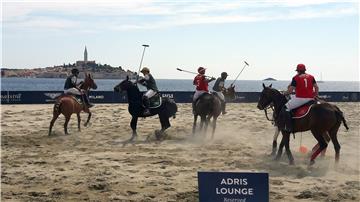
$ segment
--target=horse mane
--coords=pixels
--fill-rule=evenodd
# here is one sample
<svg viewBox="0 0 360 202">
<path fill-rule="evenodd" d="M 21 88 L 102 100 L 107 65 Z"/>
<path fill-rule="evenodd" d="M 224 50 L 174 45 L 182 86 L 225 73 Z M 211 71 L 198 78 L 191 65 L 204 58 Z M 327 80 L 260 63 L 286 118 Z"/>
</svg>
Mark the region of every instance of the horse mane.
<svg viewBox="0 0 360 202">
<path fill-rule="evenodd" d="M 268 87 L 271 91 L 272 92 L 274 93 L 275 97 L 279 99 L 280 102 L 285 104 L 287 101 L 286 96 L 283 94 L 278 90 L 274 88 Z"/>
<path fill-rule="evenodd" d="M 140 91 L 137 85 L 131 81 L 129 80 L 125 80 L 122 82 L 127 82 L 126 85 L 128 85 L 127 93 L 128 95 L 128 99 L 132 101 L 139 102 L 139 101 L 141 102 L 142 93 Z"/>
<path fill-rule="evenodd" d="M 276 89 L 271 87 L 267 87 L 270 91 L 272 93 L 272 97 L 274 105 L 275 111 L 274 111 L 276 115 L 277 116 L 280 112 L 280 111 L 282 108 L 287 102 L 286 96 Z"/>
</svg>

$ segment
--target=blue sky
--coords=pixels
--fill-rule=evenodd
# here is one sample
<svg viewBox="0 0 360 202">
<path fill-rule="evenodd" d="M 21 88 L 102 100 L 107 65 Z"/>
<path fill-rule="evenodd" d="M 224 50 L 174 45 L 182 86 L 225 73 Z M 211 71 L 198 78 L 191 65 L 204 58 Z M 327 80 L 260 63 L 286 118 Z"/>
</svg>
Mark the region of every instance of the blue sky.
<svg viewBox="0 0 360 202">
<path fill-rule="evenodd" d="M 194 71 L 200 66 L 206 67 L 209 75 L 217 76 L 223 71 L 228 71 L 230 79 L 234 79 L 243 66 L 244 59 L 250 63 L 239 79 L 256 80 L 271 77 L 282 80 L 290 80 L 298 63 L 305 63 L 309 73 L 320 79 L 321 73 L 324 80 L 354 81 L 359 79 L 359 5 L 357 1 L 296 0 L 270 1 L 159 1 L 146 0 L 118 1 L 81 0 L 29 1 L 22 0 L 4 1 L 2 3 L 2 17 L 1 21 L 2 37 L 2 67 L 15 68 L 30 68 L 51 66 L 66 63 L 72 63 L 83 58 L 83 49 L 87 46 L 89 60 L 137 71 L 143 49 L 142 44 L 149 44 L 150 47 L 146 49 L 143 66 L 148 66 L 155 78 L 188 79 L 194 76 L 176 71 L 176 67 Z"/>
</svg>

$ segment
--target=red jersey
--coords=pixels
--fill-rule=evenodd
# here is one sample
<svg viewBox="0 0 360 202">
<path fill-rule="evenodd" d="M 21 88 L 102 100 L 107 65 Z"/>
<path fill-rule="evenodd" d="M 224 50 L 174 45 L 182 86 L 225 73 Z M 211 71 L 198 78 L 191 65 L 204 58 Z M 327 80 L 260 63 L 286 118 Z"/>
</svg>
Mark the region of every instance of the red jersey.
<svg viewBox="0 0 360 202">
<path fill-rule="evenodd" d="M 292 81 L 291 86 L 294 86 L 295 88 L 296 97 L 303 98 L 314 98 L 315 96 L 314 90 L 313 88 L 315 83 L 316 83 L 315 79 L 312 75 L 304 73 L 305 74 L 299 74 L 293 77 Z"/>
<path fill-rule="evenodd" d="M 208 92 L 208 82 L 205 77 L 204 75 L 198 74 L 194 79 L 193 84 L 196 85 L 196 90 L 199 90 Z"/>
</svg>

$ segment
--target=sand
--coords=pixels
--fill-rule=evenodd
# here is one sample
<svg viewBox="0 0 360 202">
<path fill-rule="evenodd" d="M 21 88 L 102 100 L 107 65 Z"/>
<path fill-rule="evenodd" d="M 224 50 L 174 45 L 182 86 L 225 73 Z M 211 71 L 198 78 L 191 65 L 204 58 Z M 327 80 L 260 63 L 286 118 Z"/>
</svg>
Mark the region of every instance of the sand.
<svg viewBox="0 0 360 202">
<path fill-rule="evenodd" d="M 90 127 L 82 127 L 81 133 L 77 131 L 76 116 L 73 116 L 69 124 L 69 135 L 64 135 L 63 127 L 64 117 L 60 117 L 55 124 L 52 137 L 48 137 L 48 128 L 52 113 L 52 105 L 1 105 L 1 201 L 157 201 L 198 201 L 197 182 L 197 171 L 243 171 L 268 172 L 270 177 L 270 201 L 360 201 L 359 134 L 359 103 L 336 103 L 345 114 L 350 130 L 346 131 L 342 125 L 337 136 L 341 145 L 340 163 L 335 165 L 333 146 L 330 142 L 325 158 L 317 158 L 315 165 L 309 169 L 307 156 L 299 152 L 301 134 L 303 143 L 309 149 L 316 143 L 310 132 L 298 133 L 295 139 L 291 138 L 291 146 L 296 165 L 289 165 L 286 155 L 277 163 L 270 156 L 274 128 L 266 119 L 263 112 L 258 110 L 255 103 L 250 104 L 228 104 L 228 114 L 219 118 L 217 131 L 214 140 L 210 140 L 210 132 L 205 139 L 199 137 L 191 138 L 192 117 L 190 104 L 178 104 L 179 110 L 176 119 L 171 119 L 172 127 L 167 130 L 168 138 L 160 142 L 155 140 L 153 135 L 155 130 L 161 128 L 157 117 L 143 119 L 139 119 L 138 128 L 139 137 L 135 144 L 122 145 L 121 142 L 129 138 L 131 133 L 129 116 L 126 104 L 98 104 L 92 109 L 93 115 Z M 82 121 L 86 119 L 86 114 L 82 113 Z M 149 135 L 149 142 L 145 141 Z"/>
</svg>

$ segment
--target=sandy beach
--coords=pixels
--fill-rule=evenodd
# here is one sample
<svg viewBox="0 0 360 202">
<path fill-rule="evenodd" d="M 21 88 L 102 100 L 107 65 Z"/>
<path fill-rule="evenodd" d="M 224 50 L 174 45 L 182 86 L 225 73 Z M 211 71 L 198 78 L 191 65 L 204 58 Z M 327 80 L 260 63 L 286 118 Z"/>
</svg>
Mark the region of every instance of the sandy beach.
<svg viewBox="0 0 360 202">
<path fill-rule="evenodd" d="M 138 139 L 135 143 L 123 146 L 121 142 L 131 137 L 130 116 L 127 110 L 127 104 L 98 104 L 92 109 L 93 115 L 89 128 L 82 126 L 81 132 L 77 132 L 76 115 L 73 115 L 69 124 L 69 135 L 64 135 L 63 127 L 64 117 L 60 116 L 55 124 L 52 136 L 47 136 L 49 124 L 52 117 L 52 105 L 1 105 L 1 201 L 198 201 L 197 171 L 235 171 L 268 172 L 270 177 L 270 201 L 360 201 L 360 147 L 359 124 L 360 103 L 336 103 L 344 113 L 350 129 L 348 132 L 342 124 L 338 133 L 338 138 L 341 145 L 340 163 L 336 166 L 333 146 L 330 142 L 325 158 L 317 158 L 315 166 L 308 168 L 308 156 L 299 152 L 301 134 L 303 145 L 310 149 L 316 142 L 310 132 L 298 133 L 295 138 L 291 138 L 291 147 L 295 160 L 295 165 L 289 165 L 285 154 L 279 163 L 274 161 L 269 155 L 271 151 L 274 128 L 266 119 L 263 111 L 258 110 L 255 103 L 228 104 L 228 114 L 219 118 L 218 125 L 214 140 L 210 140 L 210 131 L 205 139 L 191 136 L 192 121 L 191 104 L 178 104 L 179 109 L 176 119 L 171 119 L 172 127 L 167 130 L 168 137 L 159 143 L 153 136 L 155 130 L 161 128 L 157 117 L 138 119 Z M 82 124 L 88 114 L 82 113 Z M 149 135 L 149 142 L 145 141 Z"/>
</svg>

